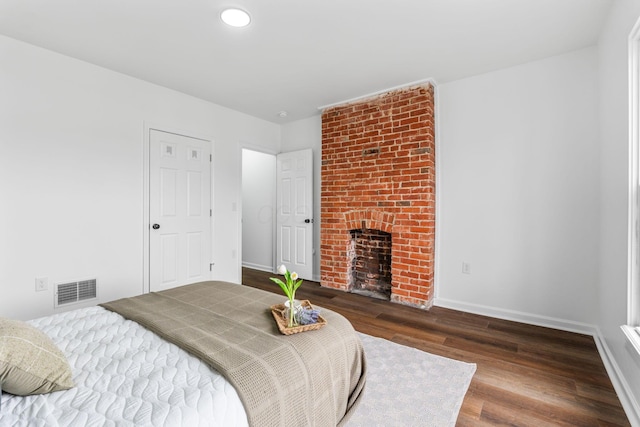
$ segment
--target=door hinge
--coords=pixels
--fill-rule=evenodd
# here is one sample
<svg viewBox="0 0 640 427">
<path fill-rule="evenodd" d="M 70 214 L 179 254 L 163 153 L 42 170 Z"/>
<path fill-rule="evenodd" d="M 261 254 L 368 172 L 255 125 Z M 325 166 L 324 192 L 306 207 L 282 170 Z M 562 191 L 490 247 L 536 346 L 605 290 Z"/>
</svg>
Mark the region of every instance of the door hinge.
<svg viewBox="0 0 640 427">
<path fill-rule="evenodd" d="M 210 154 L 210 162 L 212 162 L 212 154 Z"/>
<path fill-rule="evenodd" d="M 215 264 L 216 263 L 210 263 L 210 271 L 212 271 L 212 269 Z"/>
<path fill-rule="evenodd" d="M 212 209 L 210 209 L 210 217 L 212 217 Z"/>
</svg>

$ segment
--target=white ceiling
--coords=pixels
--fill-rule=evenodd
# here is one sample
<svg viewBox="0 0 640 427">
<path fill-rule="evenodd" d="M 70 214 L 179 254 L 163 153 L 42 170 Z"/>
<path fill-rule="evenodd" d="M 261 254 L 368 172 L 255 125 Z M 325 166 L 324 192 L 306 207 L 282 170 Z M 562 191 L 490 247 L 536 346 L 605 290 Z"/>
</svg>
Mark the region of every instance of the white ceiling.
<svg viewBox="0 0 640 427">
<path fill-rule="evenodd" d="M 283 123 L 317 114 L 320 107 L 429 78 L 441 83 L 566 52 L 595 44 L 602 25 L 612 4 L 610 0 L 196 0 L 0 0 L 0 34 L 36 45 L 116 71 L 186 93 L 276 123 Z M 239 29 L 225 26 L 219 19 L 220 10 L 229 6 L 241 7 L 252 15 L 250 27 Z M 287 119 L 280 118 L 277 113 L 283 110 L 288 112 Z"/>
</svg>

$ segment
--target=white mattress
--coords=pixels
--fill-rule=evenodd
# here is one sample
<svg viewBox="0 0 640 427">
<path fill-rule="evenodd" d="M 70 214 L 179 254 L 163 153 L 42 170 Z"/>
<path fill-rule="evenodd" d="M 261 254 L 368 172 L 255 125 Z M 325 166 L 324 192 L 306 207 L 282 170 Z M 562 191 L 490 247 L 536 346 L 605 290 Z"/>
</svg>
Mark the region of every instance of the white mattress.
<svg viewBox="0 0 640 427">
<path fill-rule="evenodd" d="M 66 355 L 71 366 L 76 388 L 44 395 L 21 397 L 3 393 L 0 412 L 0 425 L 23 426 L 247 426 L 247 417 L 242 404 L 234 388 L 224 377 L 196 358 L 137 324 L 100 307 L 90 307 L 34 320 L 27 322 L 44 331 Z"/>
</svg>

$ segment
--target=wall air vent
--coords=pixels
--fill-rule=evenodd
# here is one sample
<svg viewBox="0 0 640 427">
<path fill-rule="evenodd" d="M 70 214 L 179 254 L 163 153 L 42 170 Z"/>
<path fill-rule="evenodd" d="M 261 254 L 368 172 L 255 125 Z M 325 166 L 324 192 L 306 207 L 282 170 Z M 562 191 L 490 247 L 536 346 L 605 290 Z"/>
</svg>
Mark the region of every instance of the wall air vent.
<svg viewBox="0 0 640 427">
<path fill-rule="evenodd" d="M 76 303 L 87 300 L 95 299 L 97 296 L 97 279 L 88 279 L 79 281 L 56 284 L 55 303 L 55 307 L 59 307 L 64 305 Z"/>
</svg>

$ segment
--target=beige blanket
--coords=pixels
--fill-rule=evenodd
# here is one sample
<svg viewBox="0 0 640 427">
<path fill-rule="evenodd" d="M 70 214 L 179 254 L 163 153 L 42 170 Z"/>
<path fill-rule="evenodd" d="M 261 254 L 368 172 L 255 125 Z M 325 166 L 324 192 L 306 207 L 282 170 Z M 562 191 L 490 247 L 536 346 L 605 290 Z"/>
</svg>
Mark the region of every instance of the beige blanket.
<svg viewBox="0 0 640 427">
<path fill-rule="evenodd" d="M 155 293 L 151 293 L 106 303 L 101 305 L 143 325 L 157 334 L 205 361 L 226 377 L 236 389 L 244 405 L 251 426 L 334 426 L 346 422 L 359 400 L 365 384 L 365 358 L 361 342 L 349 322 L 339 314 L 323 309 L 321 314 L 328 322 L 322 329 L 286 336 L 280 334 L 269 309 L 271 305 L 284 302 L 286 297 L 244 286 L 223 282 L 203 282 Z"/>
</svg>

